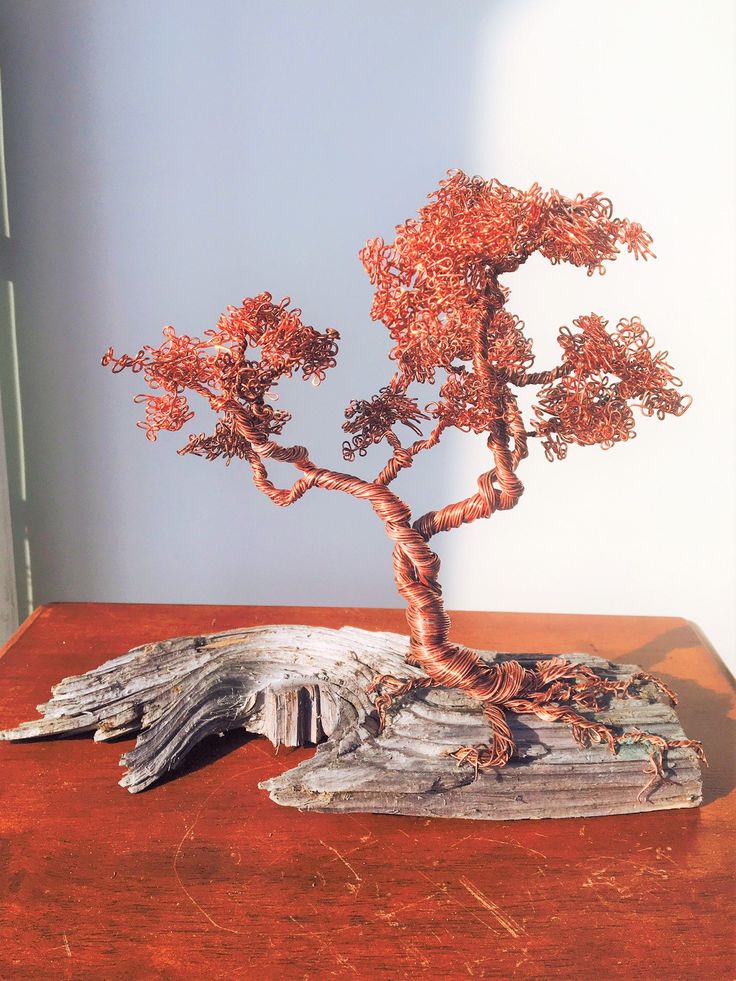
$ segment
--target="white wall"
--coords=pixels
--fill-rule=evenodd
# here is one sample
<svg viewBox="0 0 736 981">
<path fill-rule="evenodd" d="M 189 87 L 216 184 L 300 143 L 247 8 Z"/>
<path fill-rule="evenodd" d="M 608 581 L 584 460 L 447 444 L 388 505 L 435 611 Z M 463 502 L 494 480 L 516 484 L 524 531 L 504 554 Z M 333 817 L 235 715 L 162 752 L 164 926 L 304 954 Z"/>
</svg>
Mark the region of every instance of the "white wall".
<svg viewBox="0 0 736 981">
<path fill-rule="evenodd" d="M 697 402 L 684 419 L 643 425 L 638 441 L 607 454 L 589 448 L 552 467 L 539 454 L 524 467 L 528 492 L 517 511 L 447 537 L 442 544 L 449 605 L 459 607 L 675 614 L 696 618 L 723 653 L 733 649 L 732 586 L 733 409 L 724 385 L 707 380 L 715 351 L 722 365 L 732 356 L 731 228 L 732 84 L 720 75 L 731 58 L 730 3 L 617 4 L 509 3 L 374 2 L 369 6 L 331 2 L 219 2 L 75 0 L 56 5 L 16 0 L 3 6 L 2 40 L 8 169 L 28 491 L 27 514 L 35 598 L 200 602 L 397 605 L 390 569 L 390 548 L 369 508 L 316 492 L 288 511 L 279 511 L 253 490 L 243 469 L 176 457 L 176 436 L 149 445 L 135 426 L 134 379 L 112 377 L 97 366 L 107 344 L 130 351 L 154 339 L 165 322 L 194 334 L 212 324 L 221 308 L 261 289 L 293 296 L 316 326 L 337 326 L 343 335 L 340 366 L 323 388 L 291 387 L 283 400 L 296 411 L 289 436 L 308 443 L 321 463 L 340 466 L 341 410 L 351 397 L 372 394 L 388 378 L 386 333 L 369 321 L 370 287 L 355 255 L 363 241 L 411 215 L 448 167 L 457 166 L 524 185 L 535 179 L 568 192 L 604 188 L 622 212 L 641 219 L 654 234 L 661 259 L 645 267 L 622 261 L 603 281 L 533 263 L 514 277 L 512 302 L 551 358 L 556 326 L 581 311 L 642 315 L 674 358 Z M 467 491 L 484 461 L 459 437 L 427 459 L 401 485 L 418 511 Z"/>
<path fill-rule="evenodd" d="M 638 313 L 670 358 L 695 401 L 685 417 L 663 421 L 640 419 L 637 439 L 604 453 L 598 448 L 571 448 L 566 462 L 548 464 L 540 452 L 532 453 L 521 474 L 528 490 L 516 511 L 460 532 L 452 547 L 447 590 L 450 605 L 481 608 L 675 615 L 695 620 L 720 652 L 736 665 L 734 606 L 735 415 L 731 369 L 736 363 L 734 288 L 734 183 L 736 176 L 734 149 L 734 6 L 731 2 L 675 0 L 592 4 L 583 0 L 496 4 L 484 27 L 474 91 L 472 169 L 525 187 L 537 180 L 571 194 L 601 189 L 613 200 L 616 213 L 639 219 L 654 237 L 657 260 L 645 264 L 623 256 L 601 278 L 570 267 L 553 267 L 537 256 L 506 282 L 513 289 L 508 307 L 523 318 L 538 344 L 538 366 L 557 364 L 556 328 L 593 309 L 613 321 Z M 484 462 L 481 449 L 469 448 L 463 458 L 466 478 Z"/>
</svg>

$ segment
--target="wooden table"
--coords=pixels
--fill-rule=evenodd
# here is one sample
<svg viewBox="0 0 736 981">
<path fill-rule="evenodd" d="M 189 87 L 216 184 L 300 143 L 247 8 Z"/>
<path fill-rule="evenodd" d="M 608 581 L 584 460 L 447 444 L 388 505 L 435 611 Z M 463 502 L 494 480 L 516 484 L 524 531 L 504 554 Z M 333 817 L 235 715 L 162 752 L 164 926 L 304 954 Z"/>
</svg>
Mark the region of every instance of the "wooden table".
<svg viewBox="0 0 736 981">
<path fill-rule="evenodd" d="M 118 758 L 127 745 L 93 744 L 91 739 L 0 745 L 0 978 L 122 979 L 382 978 L 719 979 L 736 977 L 732 924 L 734 827 L 733 693 L 724 667 L 693 626 L 680 619 L 456 613 L 454 636 L 468 645 L 513 651 L 586 652 L 639 664 L 672 684 L 681 694 L 681 718 L 688 735 L 703 739 L 710 759 L 703 808 L 622 817 L 510 823 L 304 813 L 274 805 L 256 783 L 306 757 L 308 750 L 274 752 L 269 743 L 234 733 L 202 743 L 176 778 L 135 797 L 118 787 Z M 0 665 L 0 728 L 30 717 L 60 677 L 83 672 L 135 645 L 167 636 L 278 622 L 404 631 L 402 611 L 310 608 L 61 604 L 38 609 L 6 647 Z"/>
</svg>

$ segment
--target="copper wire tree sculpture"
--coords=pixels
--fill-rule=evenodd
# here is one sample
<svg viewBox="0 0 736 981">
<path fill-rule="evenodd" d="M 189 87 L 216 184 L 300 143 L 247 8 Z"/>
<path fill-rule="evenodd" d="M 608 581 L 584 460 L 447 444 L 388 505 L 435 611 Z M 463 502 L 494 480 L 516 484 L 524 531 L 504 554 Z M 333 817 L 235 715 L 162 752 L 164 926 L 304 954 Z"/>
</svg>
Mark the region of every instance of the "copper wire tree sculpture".
<svg viewBox="0 0 736 981">
<path fill-rule="evenodd" d="M 565 458 L 569 444 L 612 446 L 635 436 L 635 407 L 646 416 L 682 415 L 689 403 L 663 352 L 657 352 L 640 318 L 621 320 L 613 331 L 598 314 L 584 315 L 560 330 L 561 363 L 545 370 L 533 370 L 532 344 L 520 319 L 507 310 L 508 288 L 500 281 L 538 252 L 553 264 L 566 262 L 595 274 L 624 248 L 638 259 L 650 257 L 652 240 L 639 223 L 613 217 L 611 203 L 599 193 L 571 198 L 534 186 L 524 191 L 454 171 L 443 181 L 417 216 L 398 226 L 393 244 L 376 237 L 359 254 L 375 291 L 371 316 L 386 326 L 395 345 L 390 355 L 397 367 L 388 384 L 371 398 L 351 402 L 345 411 L 343 456 L 349 463 L 383 441 L 391 448 L 389 460 L 372 481 L 318 466 L 305 447 L 278 441 L 290 416 L 273 403 L 278 382 L 297 373 L 318 385 L 336 362 L 338 332 L 328 328 L 323 334 L 303 322 L 300 310 L 263 292 L 226 311 L 202 339 L 178 335 L 168 326 L 160 347 L 146 347 L 133 357 L 107 351 L 102 364 L 139 373 L 156 393 L 136 397 L 145 407 L 144 430 L 153 441 L 160 430 L 176 431 L 193 418 L 187 395 L 200 394 L 219 416 L 213 434 L 191 436 L 180 453 L 248 462 L 256 487 L 279 506 L 291 506 L 313 488 L 344 492 L 370 503 L 393 543 L 395 585 L 406 602 L 410 639 L 409 662 L 422 668 L 423 676 L 405 680 L 386 674 L 374 680 L 375 707 L 382 727 L 391 702 L 415 688 L 442 686 L 458 689 L 481 703 L 490 731 L 488 745 L 459 747 L 452 756 L 478 769 L 504 766 L 516 749 L 505 713 L 529 713 L 568 725 L 580 746 L 606 742 L 614 753 L 622 743 L 644 742 L 652 760 L 653 782 L 665 779 L 663 756 L 671 746 L 701 747 L 692 740 L 670 740 L 635 729 L 621 733 L 582 716 L 578 709 L 597 710 L 605 697 L 635 697 L 639 683 L 652 682 L 675 702 L 669 687 L 642 672 L 624 681 L 605 680 L 586 667 L 555 656 L 527 669 L 514 659 L 491 665 L 452 640 L 439 582 L 440 561 L 429 544 L 434 536 L 517 505 L 524 489 L 518 473 L 533 438 L 540 441 L 548 459 Z M 397 476 L 452 428 L 485 435 L 491 461 L 470 496 L 415 518 L 407 504 L 389 487 Z M 290 487 L 277 487 L 269 477 L 268 462 L 290 463 L 300 474 Z M 438 383 L 437 401 L 422 408 L 410 392 L 414 383 Z M 516 393 L 530 386 L 539 389 L 529 423 L 524 421 Z M 417 437 L 402 442 L 401 427 Z M 420 427 L 431 421 L 427 436 Z"/>
</svg>

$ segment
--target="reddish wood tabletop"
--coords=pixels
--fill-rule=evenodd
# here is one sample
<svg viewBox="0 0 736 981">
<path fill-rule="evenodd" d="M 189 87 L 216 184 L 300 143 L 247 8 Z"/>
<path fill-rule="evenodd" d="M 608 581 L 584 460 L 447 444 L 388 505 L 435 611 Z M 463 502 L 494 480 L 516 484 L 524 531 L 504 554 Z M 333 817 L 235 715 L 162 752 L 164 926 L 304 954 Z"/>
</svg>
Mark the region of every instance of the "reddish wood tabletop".
<svg viewBox="0 0 736 981">
<path fill-rule="evenodd" d="M 310 750 L 274 750 L 265 740 L 235 733 L 201 743 L 176 777 L 135 797 L 117 786 L 119 756 L 131 744 L 94 744 L 90 738 L 0 745 L 0 978 L 137 979 L 354 978 L 723 979 L 736 977 L 733 934 L 734 696 L 726 670 L 693 626 L 680 619 L 456 613 L 453 637 L 478 648 L 563 653 L 580 651 L 642 665 L 674 686 L 681 696 L 680 716 L 687 734 L 704 740 L 709 759 L 703 808 L 606 818 L 497 823 L 371 815 L 326 815 L 279 807 L 256 784 L 305 758 Z M 405 631 L 401 610 L 62 604 L 38 609 L 6 647 L 0 665 L 0 728 L 35 716 L 35 707 L 61 677 L 83 672 L 138 644 L 166 637 L 277 622 Z"/>
</svg>

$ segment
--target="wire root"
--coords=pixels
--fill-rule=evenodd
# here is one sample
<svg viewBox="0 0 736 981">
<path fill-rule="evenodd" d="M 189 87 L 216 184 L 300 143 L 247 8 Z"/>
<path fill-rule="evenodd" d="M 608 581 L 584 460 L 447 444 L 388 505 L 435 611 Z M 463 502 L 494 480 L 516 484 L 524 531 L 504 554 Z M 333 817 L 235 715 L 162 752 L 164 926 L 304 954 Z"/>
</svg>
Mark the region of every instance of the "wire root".
<svg viewBox="0 0 736 981">
<path fill-rule="evenodd" d="M 488 743 L 462 746 L 448 754 L 460 766 L 472 766 L 476 782 L 481 771 L 503 767 L 513 758 L 517 748 L 506 717 L 508 711 L 518 715 L 534 715 L 545 721 L 565 723 L 581 750 L 604 744 L 615 756 L 623 745 L 642 745 L 648 754 L 644 772 L 652 775 L 636 798 L 644 804 L 660 786 L 677 782 L 666 772 L 666 754 L 669 749 L 690 748 L 706 766 L 707 761 L 701 741 L 687 739 L 668 740 L 661 736 L 636 729 L 617 734 L 611 726 L 582 716 L 576 709 L 599 712 L 610 698 L 625 699 L 642 697 L 641 686 L 651 684 L 673 704 L 677 703 L 676 694 L 665 682 L 645 672 L 638 672 L 625 679 L 612 680 L 600 677 L 588 666 L 578 665 L 557 656 L 536 662 L 532 668 L 524 668 L 519 661 L 510 660 L 480 667 L 481 678 L 474 692 L 472 684 L 454 685 L 427 677 L 401 679 L 391 675 L 376 676 L 367 689 L 370 694 L 377 694 L 374 703 L 381 732 L 385 728 L 387 711 L 392 704 L 414 690 L 438 686 L 461 689 L 470 697 L 480 701 L 491 732 Z"/>
</svg>

